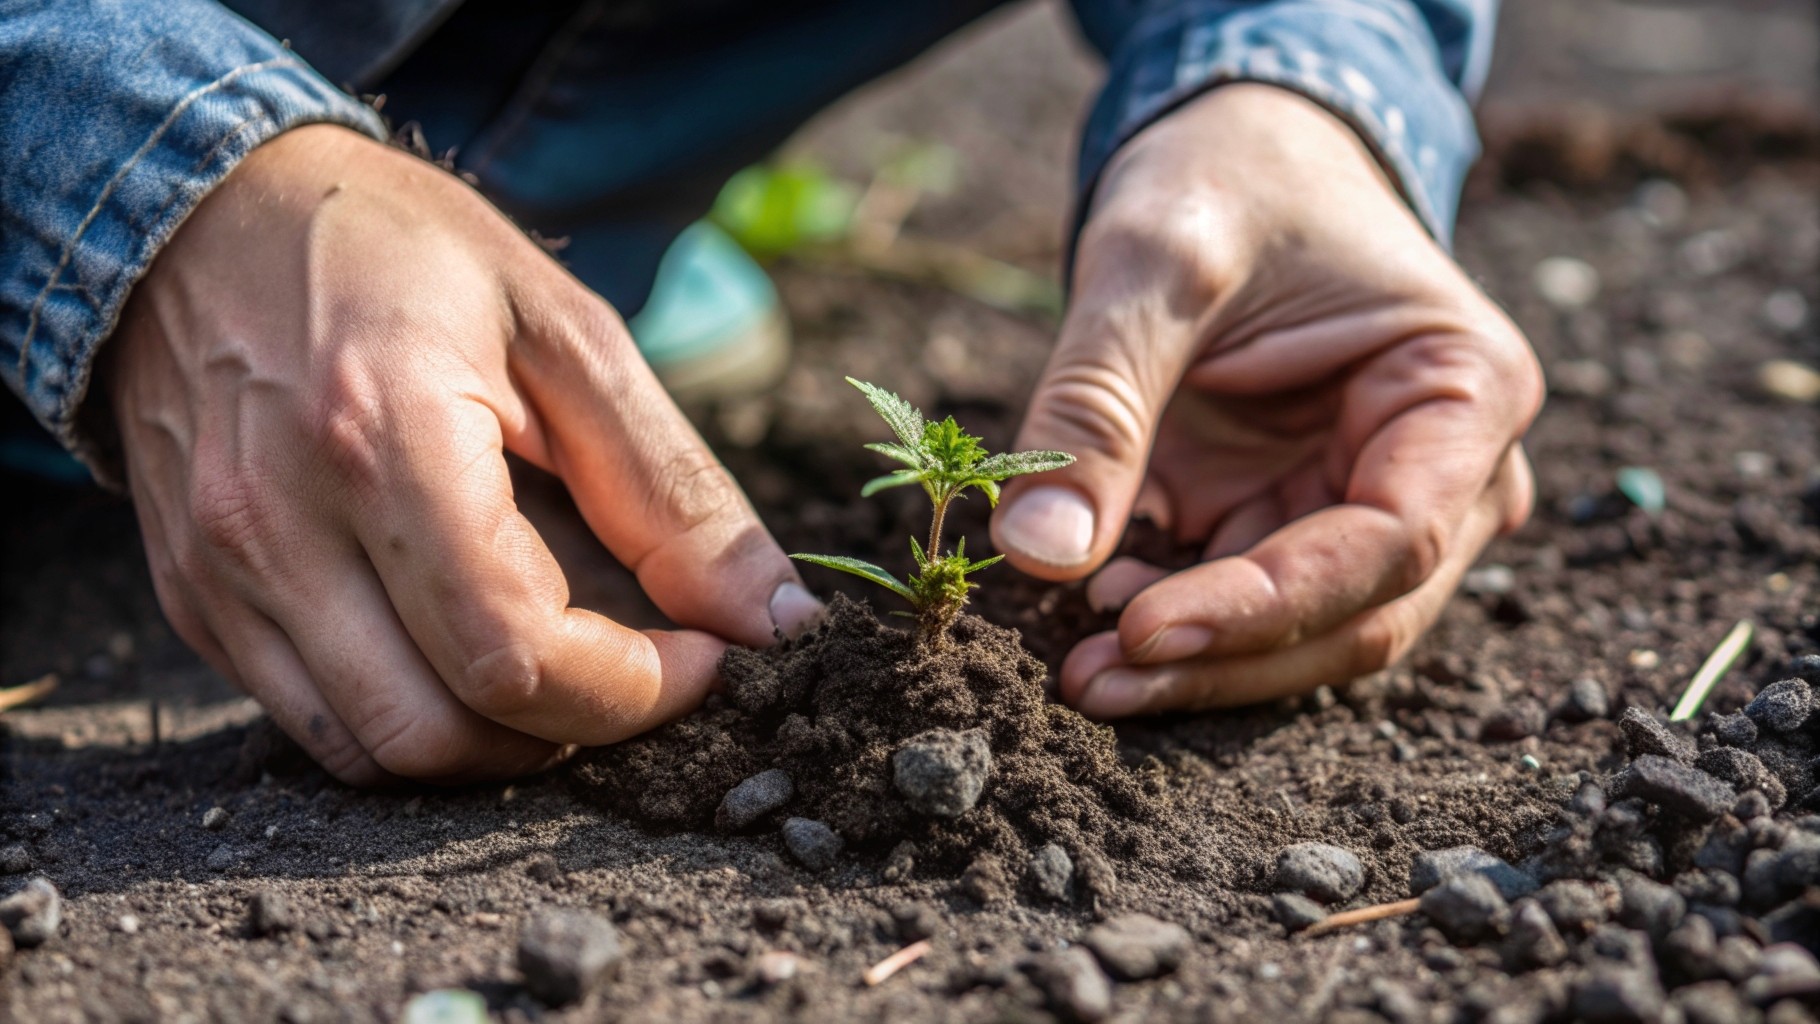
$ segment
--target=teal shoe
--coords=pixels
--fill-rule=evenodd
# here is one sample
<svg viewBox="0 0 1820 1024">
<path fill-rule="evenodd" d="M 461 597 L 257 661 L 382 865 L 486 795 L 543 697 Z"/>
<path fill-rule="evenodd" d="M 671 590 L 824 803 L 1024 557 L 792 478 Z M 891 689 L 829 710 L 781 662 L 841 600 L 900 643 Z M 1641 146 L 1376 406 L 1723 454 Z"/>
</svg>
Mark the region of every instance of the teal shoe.
<svg viewBox="0 0 1820 1024">
<path fill-rule="evenodd" d="M 672 395 L 680 400 L 718 399 L 754 393 L 777 383 L 787 367 L 790 347 L 789 327 L 776 289 L 762 268 L 728 234 L 709 222 L 699 220 L 678 236 L 662 257 L 647 304 L 628 324 L 639 349 Z"/>
</svg>

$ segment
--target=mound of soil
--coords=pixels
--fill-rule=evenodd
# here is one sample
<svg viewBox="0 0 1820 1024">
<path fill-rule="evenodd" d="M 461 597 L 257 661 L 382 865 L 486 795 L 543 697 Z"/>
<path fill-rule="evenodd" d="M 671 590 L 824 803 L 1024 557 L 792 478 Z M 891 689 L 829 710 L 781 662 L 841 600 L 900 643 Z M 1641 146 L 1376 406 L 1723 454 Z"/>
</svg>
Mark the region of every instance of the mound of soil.
<svg viewBox="0 0 1820 1024">
<path fill-rule="evenodd" d="M 955 623 L 948 642 L 937 647 L 882 623 L 865 604 L 837 595 L 824 624 L 803 638 L 768 650 L 732 649 L 721 665 L 727 689 L 700 711 L 637 740 L 590 752 L 577 763 L 572 776 L 586 797 L 637 821 L 667 829 L 711 829 L 728 790 L 761 772 L 781 769 L 791 780 L 792 797 L 762 820 L 771 825 L 786 815 L 822 821 L 860 855 L 888 855 L 893 874 L 949 878 L 976 865 L 974 889 L 987 896 L 1026 872 L 1033 853 L 1051 844 L 1062 846 L 1075 866 L 1081 895 L 1093 900 L 1109 895 L 1116 878 L 1112 864 L 1192 870 L 1180 847 L 1158 824 L 1166 807 L 1159 763 L 1149 758 L 1135 768 L 1122 761 L 1114 732 L 1045 697 L 1045 666 L 1022 647 L 1017 633 L 968 614 Z M 906 743 L 933 730 L 982 732 L 991 750 L 990 769 L 976 806 L 952 818 L 918 813 L 895 784 L 893 757 Z"/>
</svg>

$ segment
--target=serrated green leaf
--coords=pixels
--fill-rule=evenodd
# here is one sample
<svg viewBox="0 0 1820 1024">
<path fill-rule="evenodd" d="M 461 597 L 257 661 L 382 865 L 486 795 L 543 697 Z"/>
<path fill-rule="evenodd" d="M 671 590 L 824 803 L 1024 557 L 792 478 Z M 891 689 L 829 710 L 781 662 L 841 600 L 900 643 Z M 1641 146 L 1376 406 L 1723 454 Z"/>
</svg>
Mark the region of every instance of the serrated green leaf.
<svg viewBox="0 0 1820 1024">
<path fill-rule="evenodd" d="M 994 564 L 1004 559 L 1005 555 L 1002 554 L 968 564 L 963 573 L 969 574 Z"/>
<path fill-rule="evenodd" d="M 925 478 L 926 472 L 920 469 L 903 469 L 870 480 L 862 488 L 860 497 L 869 497 L 884 489 L 922 482 Z"/>
<path fill-rule="evenodd" d="M 904 463 L 910 467 L 920 469 L 927 468 L 929 460 L 919 452 L 898 444 L 887 442 L 866 443 L 863 447 Z"/>
<path fill-rule="evenodd" d="M 972 474 L 983 479 L 1003 480 L 1013 476 L 1048 471 L 1065 467 L 1075 462 L 1075 457 L 1065 452 L 1053 451 L 1027 451 L 993 455 L 978 463 L 972 470 Z"/>
<path fill-rule="evenodd" d="M 913 450 L 919 450 L 925 433 L 925 422 L 921 413 L 899 396 L 876 386 L 847 376 L 846 380 L 860 390 L 907 448 Z"/>
<path fill-rule="evenodd" d="M 968 480 L 961 485 L 962 489 L 969 487 L 977 487 L 988 496 L 989 504 L 995 509 L 999 501 L 1001 489 L 997 483 L 990 479 L 977 477 Z"/>
<path fill-rule="evenodd" d="M 849 573 L 869 580 L 887 588 L 908 600 L 914 600 L 914 595 L 910 588 L 885 569 L 859 559 L 842 556 L 830 556 L 798 553 L 789 556 L 794 559 Z"/>
</svg>

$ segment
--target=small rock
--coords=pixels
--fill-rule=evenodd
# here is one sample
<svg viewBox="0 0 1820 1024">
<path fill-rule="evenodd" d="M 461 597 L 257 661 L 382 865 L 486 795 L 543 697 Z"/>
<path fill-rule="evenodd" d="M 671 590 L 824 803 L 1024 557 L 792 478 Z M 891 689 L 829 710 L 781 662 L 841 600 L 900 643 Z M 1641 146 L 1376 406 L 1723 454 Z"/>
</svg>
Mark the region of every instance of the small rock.
<svg viewBox="0 0 1820 1024">
<path fill-rule="evenodd" d="M 1051 1010 L 1061 1019 L 1076 1024 L 1091 1024 L 1107 1017 L 1112 1010 L 1112 991 L 1110 981 L 1086 949 L 1078 945 L 1048 953 L 1033 960 L 1029 968 L 1032 979 L 1045 996 Z"/>
<path fill-rule="evenodd" d="M 54 885 L 46 878 L 36 877 L 31 879 L 21 888 L 0 902 L 0 924 L 10 933 L 13 944 L 20 948 L 37 947 L 55 936 L 61 922 L 61 897 Z"/>
<path fill-rule="evenodd" d="M 1581 722 L 1606 718 L 1609 714 L 1609 697 L 1605 687 L 1599 680 L 1586 676 L 1575 678 L 1570 685 L 1558 713 L 1559 717 L 1570 722 Z"/>
<path fill-rule="evenodd" d="M 1693 868 L 1681 873 L 1674 881 L 1674 888 L 1690 904 L 1699 903 L 1717 907 L 1734 907 L 1740 899 L 1739 882 L 1735 877 L 1727 873 L 1699 868 Z"/>
<path fill-rule="evenodd" d="M 1820 685 L 1820 654 L 1809 653 L 1792 658 L 1790 670 L 1793 675 L 1807 682 L 1812 686 Z"/>
<path fill-rule="evenodd" d="M 836 864 L 844 848 L 844 840 L 825 824 L 816 820 L 790 816 L 782 825 L 781 831 L 786 848 L 797 861 L 812 871 L 825 871 Z"/>
<path fill-rule="evenodd" d="M 1481 874 L 1465 873 L 1450 878 L 1424 893 L 1420 899 L 1420 911 L 1455 943 L 1468 944 L 1501 930 L 1508 918 L 1508 905 L 1491 880 Z"/>
<path fill-rule="evenodd" d="M 1754 721 L 1760 728 L 1783 733 L 1794 733 L 1805 723 L 1812 709 L 1813 701 L 1811 689 L 1805 679 L 1791 678 L 1773 683 L 1763 688 L 1743 710 L 1744 714 Z"/>
<path fill-rule="evenodd" d="M 1691 764 L 1695 755 L 1695 746 L 1686 739 L 1676 734 L 1654 717 L 1640 708 L 1633 706 L 1626 709 L 1619 719 L 1619 727 L 1625 741 L 1627 752 L 1632 759 L 1647 755 L 1655 755 L 1685 764 Z"/>
<path fill-rule="evenodd" d="M 1765 362 L 1759 367 L 1758 376 L 1759 385 L 1769 396 L 1796 403 L 1809 404 L 1820 400 L 1820 372 L 1799 362 L 1778 359 Z"/>
<path fill-rule="evenodd" d="M 794 909 L 790 901 L 782 899 L 767 899 L 754 904 L 752 910 L 754 924 L 763 930 L 774 931 L 782 928 L 790 922 Z"/>
<path fill-rule="evenodd" d="M 255 892 L 248 901 L 248 922 L 254 934 L 263 937 L 294 928 L 296 924 L 296 916 L 289 902 L 283 894 L 274 889 L 262 889 Z"/>
<path fill-rule="evenodd" d="M 1716 962 L 1718 940 L 1714 926 L 1708 918 L 1697 914 L 1689 914 L 1664 937 L 1661 944 L 1661 956 L 1682 975 L 1696 979 L 1715 977 L 1719 973 Z"/>
<path fill-rule="evenodd" d="M 217 872 L 226 872 L 235 866 L 241 859 L 237 851 L 225 843 L 217 846 L 206 858 L 205 865 L 209 870 Z"/>
<path fill-rule="evenodd" d="M 1621 881 L 1619 919 L 1625 926 L 1644 932 L 1660 942 L 1682 919 L 1686 910 L 1685 899 L 1671 887 L 1637 875 L 1632 875 Z"/>
<path fill-rule="evenodd" d="M 539 911 L 530 921 L 518 941 L 517 964 L 531 993 L 550 1006 L 561 1006 L 580 1001 L 616 971 L 624 956 L 618 932 L 608 919 L 590 912 L 571 909 L 552 909 Z"/>
<path fill-rule="evenodd" d="M 1697 822 L 1711 821 L 1726 813 L 1735 802 L 1736 794 L 1729 785 L 1699 770 L 1662 756 L 1644 755 L 1635 758 L 1619 777 L 1622 782 L 1622 795 L 1638 798 Z"/>
<path fill-rule="evenodd" d="M 1753 753 L 1733 747 L 1719 746 L 1701 752 L 1696 759 L 1695 767 L 1731 785 L 1739 792 L 1759 791 L 1776 806 L 1787 796 L 1781 783 Z"/>
<path fill-rule="evenodd" d="M 1741 712 L 1736 713 L 1712 716 L 1709 720 L 1710 729 L 1716 741 L 1720 744 L 1728 747 L 1747 748 L 1754 744 L 1759 736 L 1756 723 Z"/>
<path fill-rule="evenodd" d="M 1145 914 L 1133 913 L 1119 916 L 1089 929 L 1082 937 L 1082 943 L 1091 950 L 1112 976 L 1123 981 L 1145 980 L 1173 971 L 1179 966 L 1193 941 L 1187 930 L 1175 923 L 1163 921 Z"/>
<path fill-rule="evenodd" d="M 784 770 L 773 768 L 747 778 L 728 791 L 716 811 L 715 826 L 723 832 L 739 832 L 751 827 L 786 805 L 795 794 L 791 777 Z"/>
<path fill-rule="evenodd" d="M 896 844 L 888 855 L 881 871 L 883 881 L 893 884 L 909 881 L 913 875 L 917 848 L 913 842 L 905 840 Z"/>
<path fill-rule="evenodd" d="M 1491 742 L 1509 742 L 1524 739 L 1542 732 L 1546 723 L 1546 711 L 1540 703 L 1529 697 L 1518 697 L 1493 711 L 1485 720 L 1481 735 L 1484 740 Z"/>
<path fill-rule="evenodd" d="M 1276 882 L 1280 889 L 1301 893 L 1317 900 L 1330 903 L 1347 901 L 1360 890 L 1364 883 L 1363 867 L 1356 855 L 1340 847 L 1316 842 L 1304 842 L 1287 847 L 1279 852 L 1276 862 Z"/>
<path fill-rule="evenodd" d="M 1662 1018 L 1665 1000 L 1660 984 L 1654 976 L 1634 967 L 1601 964 L 1593 968 L 1574 985 L 1571 1005 L 1574 1018 L 1598 1024 L 1652 1024 Z"/>
<path fill-rule="evenodd" d="M 981 905 L 989 906 L 1009 902 L 1014 894 L 1012 879 L 1000 859 L 990 854 L 981 854 L 972 861 L 963 873 L 960 882 L 963 891 Z"/>
<path fill-rule="evenodd" d="M 1048 843 L 1031 855 L 1028 867 L 1028 874 L 1032 889 L 1040 896 L 1053 902 L 1065 902 L 1069 897 L 1073 879 L 1074 866 L 1072 860 L 1061 846 L 1055 843 Z"/>
<path fill-rule="evenodd" d="M 1533 269 L 1532 280 L 1536 291 L 1548 304 L 1561 311 L 1571 311 L 1585 308 L 1597 298 L 1601 285 L 1599 272 L 1590 264 L 1574 257 L 1557 256 L 1540 260 Z"/>
<path fill-rule="evenodd" d="M 1461 588 L 1463 592 L 1476 595 L 1497 596 L 1508 594 L 1516 588 L 1516 573 L 1510 566 L 1499 564 L 1489 564 L 1468 571 L 1461 580 Z"/>
<path fill-rule="evenodd" d="M 210 831 L 220 831 L 226 828 L 231 819 L 231 815 L 226 809 L 219 806 L 212 806 L 202 816 L 201 823 L 204 828 Z"/>
<path fill-rule="evenodd" d="M 1560 360 L 1552 365 L 1547 376 L 1551 390 L 1558 394 L 1582 398 L 1600 398 L 1611 392 L 1615 383 L 1615 376 L 1605 364 L 1595 359 Z"/>
<path fill-rule="evenodd" d="M 0 848 L 0 874 L 20 874 L 33 870 L 33 860 L 27 847 L 21 843 L 14 843 Z"/>
<path fill-rule="evenodd" d="M 1700 982 L 1680 988 L 1672 995 L 1672 1003 L 1680 1012 L 1685 1024 L 1737 1024 L 1757 1019 L 1749 1005 L 1744 1002 L 1732 985 L 1724 981 L 1713 980 Z"/>
<path fill-rule="evenodd" d="M 803 963 L 800 957 L 793 953 L 781 950 L 768 950 L 757 957 L 754 966 L 754 974 L 759 984 L 765 987 L 773 987 L 789 980 L 797 975 L 802 969 Z"/>
<path fill-rule="evenodd" d="M 1411 892 L 1420 895 L 1448 880 L 1463 875 L 1482 875 L 1490 880 L 1506 901 L 1534 893 L 1537 887 L 1535 880 L 1497 856 L 1476 847 L 1459 846 L 1440 850 L 1424 851 L 1416 854 L 1411 863 L 1409 882 Z"/>
<path fill-rule="evenodd" d="M 891 912 L 897 934 L 901 941 L 909 943 L 931 938 L 941 929 L 941 917 L 928 903 L 900 903 Z"/>
<path fill-rule="evenodd" d="M 1507 946 L 1511 960 L 1521 968 L 1552 967 L 1566 959 L 1569 949 L 1549 914 L 1540 903 L 1533 899 L 1523 899 L 1512 910 Z"/>
<path fill-rule="evenodd" d="M 403 1007 L 399 1024 L 488 1024 L 489 1020 L 485 999 L 477 992 L 461 989 L 441 989 L 419 994 L 408 1000 Z"/>
<path fill-rule="evenodd" d="M 526 862 L 524 869 L 525 875 L 535 881 L 548 885 L 553 885 L 562 880 L 565 874 L 554 856 L 546 852 L 535 855 Z"/>
<path fill-rule="evenodd" d="M 1756 975 L 1747 981 L 1744 987 L 1745 997 L 1760 1005 L 1784 998 L 1806 998 L 1820 993 L 1820 965 L 1808 950 L 1794 943 L 1782 942 L 1764 948 Z"/>
<path fill-rule="evenodd" d="M 914 810 L 929 817 L 955 818 L 972 809 L 980 798 L 992 764 L 990 745 L 983 730 L 955 731 L 937 728 L 918 735 L 905 742 L 892 757 L 894 784 Z"/>
<path fill-rule="evenodd" d="M 1291 933 L 1299 932 L 1325 919 L 1328 915 L 1326 910 L 1318 903 L 1299 893 L 1283 892 L 1273 896 L 1273 911 L 1277 919 Z"/>
<path fill-rule="evenodd" d="M 1742 983 L 1757 973 L 1762 957 L 1761 951 L 1754 941 L 1742 935 L 1733 935 L 1719 939 L 1715 962 L 1722 976 L 1735 983 Z"/>
<path fill-rule="evenodd" d="M 138 933 L 142 921 L 134 914 L 128 913 L 120 916 L 116 921 L 116 927 L 122 934 L 130 936 Z"/>
</svg>

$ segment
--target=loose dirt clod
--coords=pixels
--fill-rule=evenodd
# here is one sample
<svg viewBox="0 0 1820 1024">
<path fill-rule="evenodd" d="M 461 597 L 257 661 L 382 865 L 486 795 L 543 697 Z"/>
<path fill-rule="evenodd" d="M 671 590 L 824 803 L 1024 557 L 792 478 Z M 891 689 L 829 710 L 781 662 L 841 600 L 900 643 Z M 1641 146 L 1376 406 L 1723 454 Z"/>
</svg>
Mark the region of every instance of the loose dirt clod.
<svg viewBox="0 0 1820 1024">
<path fill-rule="evenodd" d="M 1176 970 L 1192 945 L 1192 937 L 1182 926 L 1144 914 L 1125 914 L 1089 929 L 1082 937 L 1082 943 L 1090 949 L 1112 976 L 1124 981 L 1145 980 Z"/>
<path fill-rule="evenodd" d="M 991 769 L 991 749 L 984 731 L 976 729 L 959 732 L 937 728 L 914 736 L 903 744 L 892 757 L 893 780 L 897 790 L 918 813 L 937 818 L 957 818 L 977 805 Z"/>
<path fill-rule="evenodd" d="M 531 993 L 549 1005 L 560 1006 L 579 1001 L 616 971 L 625 954 L 617 931 L 608 920 L 590 912 L 574 910 L 546 910 L 535 914 L 521 935 L 517 949 L 517 964 Z"/>
<path fill-rule="evenodd" d="M 1072 946 L 1037 957 L 1028 965 L 1032 978 L 1044 994 L 1051 1010 L 1063 1020 L 1077 1024 L 1091 1024 L 1107 1017 L 1113 1008 L 1111 983 L 1091 954 L 1081 946 Z"/>
</svg>

